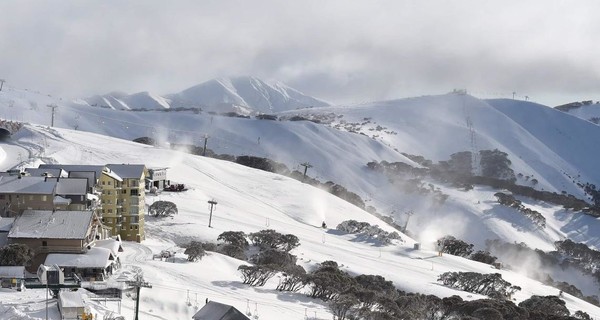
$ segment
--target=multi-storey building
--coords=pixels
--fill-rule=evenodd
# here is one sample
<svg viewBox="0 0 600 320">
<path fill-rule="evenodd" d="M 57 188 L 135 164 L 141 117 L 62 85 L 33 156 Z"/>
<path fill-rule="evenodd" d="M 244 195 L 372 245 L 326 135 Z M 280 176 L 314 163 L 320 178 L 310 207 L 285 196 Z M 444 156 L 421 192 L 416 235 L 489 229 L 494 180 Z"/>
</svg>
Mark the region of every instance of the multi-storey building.
<svg viewBox="0 0 600 320">
<path fill-rule="evenodd" d="M 19 173 L 20 174 L 10 175 L 6 174 L 0 175 L 0 216 L 9 217 L 13 217 L 18 215 L 27 209 L 40 210 L 87 210 L 91 208 L 95 205 L 94 197 L 88 194 L 88 180 L 80 178 L 66 178 L 47 176 L 30 176 Z"/>
<path fill-rule="evenodd" d="M 145 205 L 145 180 L 147 176 L 147 170 L 145 165 L 134 164 L 86 165 L 77 165 L 46 164 L 40 165 L 40 169 L 60 168 L 68 172 L 69 177 L 86 177 L 92 186 L 90 190 L 99 196 L 99 205 L 96 209 L 98 215 L 106 228 L 110 229 L 110 234 L 114 236 L 120 235 L 123 240 L 140 242 L 145 239 L 144 225 Z"/>
<path fill-rule="evenodd" d="M 145 165 L 119 164 L 110 164 L 106 167 L 122 179 L 122 180 L 114 190 L 117 195 L 116 199 L 113 198 L 116 204 L 115 209 L 120 210 L 122 220 L 121 223 L 120 235 L 123 240 L 135 241 L 140 242 L 145 239 L 144 225 L 145 209 L 145 181 L 147 174 L 147 170 Z"/>
</svg>

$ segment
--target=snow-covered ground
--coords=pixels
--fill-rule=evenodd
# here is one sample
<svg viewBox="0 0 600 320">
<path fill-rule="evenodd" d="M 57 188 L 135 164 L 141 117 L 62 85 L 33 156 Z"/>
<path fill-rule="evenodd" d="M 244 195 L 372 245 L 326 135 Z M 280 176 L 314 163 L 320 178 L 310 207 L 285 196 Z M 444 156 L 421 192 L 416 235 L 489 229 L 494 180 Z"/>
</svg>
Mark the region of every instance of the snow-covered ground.
<svg viewBox="0 0 600 320">
<path fill-rule="evenodd" d="M 428 240 L 434 240 L 437 230 L 430 230 L 431 237 L 422 239 L 423 250 L 413 250 L 414 240 L 402 234 L 403 242 L 388 246 L 381 246 L 330 230 L 326 231 L 319 227 L 323 220 L 332 228 L 343 220 L 352 219 L 376 224 L 389 231 L 394 230 L 372 215 L 329 194 L 305 184 L 282 176 L 237 165 L 232 163 L 144 145 L 86 132 L 27 125 L 8 142 L 0 143 L 5 155 L 0 164 L 0 169 L 6 170 L 17 164 L 36 165 L 43 161 L 69 164 L 142 163 L 150 167 L 169 167 L 169 179 L 187 184 L 189 190 L 181 193 L 163 193 L 157 196 L 147 196 L 147 204 L 157 200 L 167 200 L 178 204 L 179 214 L 169 219 L 146 218 L 147 240 L 142 243 L 125 243 L 124 271 L 141 268 L 145 278 L 154 287 L 142 289 L 140 310 L 143 319 L 189 319 L 206 298 L 230 304 L 245 313 L 258 314 L 260 319 L 305 319 L 305 315 L 325 320 L 332 317 L 326 306 L 319 300 L 308 299 L 304 294 L 281 293 L 274 290 L 277 279 L 273 279 L 263 287 L 253 288 L 242 284 L 237 268 L 242 262 L 213 252 L 198 262 L 187 262 L 180 252 L 174 262 L 152 260 L 152 254 L 164 249 L 177 250 L 177 245 L 190 240 L 214 241 L 224 231 L 254 232 L 268 228 L 298 236 L 301 245 L 292 251 L 298 258 L 301 265 L 308 268 L 326 260 L 335 260 L 352 274 L 378 274 L 394 282 L 398 288 L 408 291 L 434 294 L 441 297 L 458 294 L 465 299 L 476 299 L 482 296 L 444 287 L 436 281 L 440 274 L 447 271 L 499 272 L 508 281 L 523 288 L 514 296 L 516 304 L 534 294 L 545 295 L 557 294 L 558 290 L 511 271 L 493 269 L 487 265 L 448 255 L 437 257 Z M 520 239 L 547 249 L 553 240 L 568 234 L 565 228 L 585 217 L 557 213 L 561 209 L 548 207 L 542 213 L 547 217 L 549 226 L 544 234 L 524 230 L 518 232 L 508 225 L 521 223 L 499 214 L 487 214 L 486 208 L 492 208 L 492 191 L 479 188 L 468 193 L 455 192 L 455 209 L 478 213 L 488 229 L 502 229 Z M 30 290 L 24 293 L 0 291 L 0 311 L 26 315 L 14 319 L 42 318 L 45 307 L 44 291 Z M 565 294 L 564 298 L 570 311 L 583 310 L 595 318 L 600 318 L 599 308 Z M 124 299 L 122 313 L 131 319 L 133 314 L 133 300 Z M 581 236 L 598 238 L 596 221 L 588 218 L 589 233 Z M 207 201 L 213 199 L 218 203 L 212 218 L 212 228 L 208 227 L 209 211 Z M 95 305 L 96 312 L 105 313 L 103 307 Z M 13 151 L 22 151 L 21 158 Z M 107 307 L 117 308 L 109 303 Z"/>
</svg>

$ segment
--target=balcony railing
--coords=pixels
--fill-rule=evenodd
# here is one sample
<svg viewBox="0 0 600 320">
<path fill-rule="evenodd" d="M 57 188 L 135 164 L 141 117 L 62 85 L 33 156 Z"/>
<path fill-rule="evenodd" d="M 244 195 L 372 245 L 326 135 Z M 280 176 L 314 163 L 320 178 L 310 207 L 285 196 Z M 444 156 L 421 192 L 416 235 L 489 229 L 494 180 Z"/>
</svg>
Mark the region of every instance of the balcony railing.
<svg viewBox="0 0 600 320">
<path fill-rule="evenodd" d="M 80 248 L 82 247 L 61 246 L 42 246 L 35 250 L 37 254 L 38 253 L 83 253 L 87 252 L 87 248 L 86 247 Z"/>
</svg>

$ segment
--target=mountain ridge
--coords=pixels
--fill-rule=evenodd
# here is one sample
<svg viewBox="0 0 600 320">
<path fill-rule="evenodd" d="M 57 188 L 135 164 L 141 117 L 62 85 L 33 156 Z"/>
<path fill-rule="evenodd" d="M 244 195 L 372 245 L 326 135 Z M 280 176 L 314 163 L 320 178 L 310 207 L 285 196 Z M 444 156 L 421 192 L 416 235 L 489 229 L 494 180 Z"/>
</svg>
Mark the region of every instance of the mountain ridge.
<svg viewBox="0 0 600 320">
<path fill-rule="evenodd" d="M 241 76 L 243 77 L 218 78 L 212 79 L 190 87 L 176 93 L 159 95 L 145 91 L 132 94 L 123 94 L 119 92 L 113 92 L 102 95 L 97 95 L 82 99 L 87 105 L 103 107 L 119 110 L 161 110 L 173 108 L 201 108 L 205 111 L 209 111 L 222 113 L 227 112 L 239 112 L 243 114 L 272 113 L 300 108 L 325 106 L 329 104 L 321 100 L 309 96 L 278 81 L 268 82 L 252 76 Z"/>
</svg>

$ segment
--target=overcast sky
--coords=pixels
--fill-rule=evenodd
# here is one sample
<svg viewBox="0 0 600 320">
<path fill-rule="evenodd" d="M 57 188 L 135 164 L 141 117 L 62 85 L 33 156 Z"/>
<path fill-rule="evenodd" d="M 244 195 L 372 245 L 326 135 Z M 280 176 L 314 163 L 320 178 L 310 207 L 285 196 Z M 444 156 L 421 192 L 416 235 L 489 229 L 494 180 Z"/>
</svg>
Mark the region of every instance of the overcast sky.
<svg viewBox="0 0 600 320">
<path fill-rule="evenodd" d="M 478 97 L 511 97 L 513 90 L 521 97 L 549 105 L 584 99 L 600 100 L 600 0 L 556 1 L 549 0 L 481 1 L 327 0 L 145 1 L 45 1 L 1 0 L 0 5 L 0 79 L 7 79 L 7 85 L 37 90 L 67 97 L 82 96 L 118 90 L 130 93 L 146 91 L 162 94 L 175 92 L 216 77 L 247 75 L 279 80 L 306 93 L 334 103 L 347 103 L 444 93 L 456 88 L 465 88 Z"/>
</svg>

